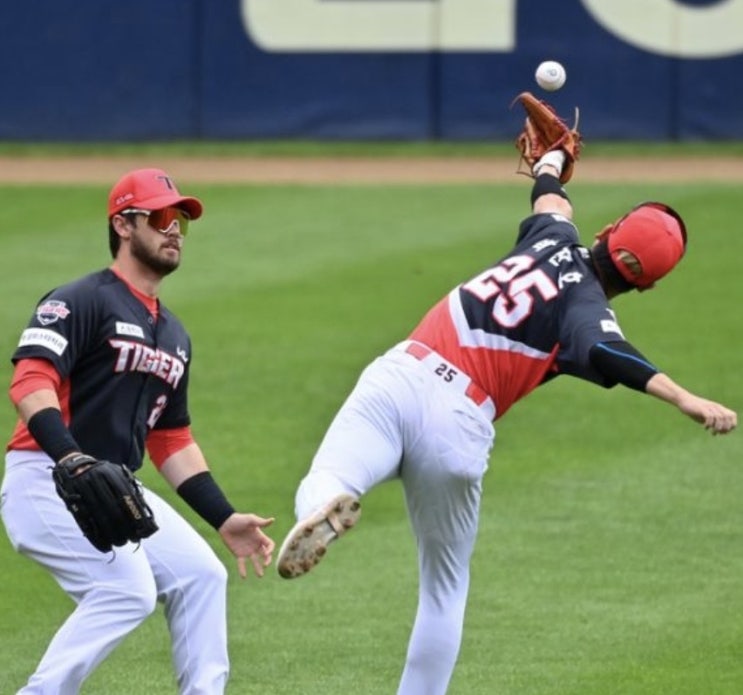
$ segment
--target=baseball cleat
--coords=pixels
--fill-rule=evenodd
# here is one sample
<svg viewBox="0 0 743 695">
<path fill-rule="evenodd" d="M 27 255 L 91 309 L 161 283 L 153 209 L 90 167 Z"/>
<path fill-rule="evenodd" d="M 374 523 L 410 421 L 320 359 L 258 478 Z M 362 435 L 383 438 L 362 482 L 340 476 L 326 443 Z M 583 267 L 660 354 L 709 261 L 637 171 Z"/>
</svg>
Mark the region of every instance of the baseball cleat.
<svg viewBox="0 0 743 695">
<path fill-rule="evenodd" d="M 294 578 L 306 573 L 318 564 L 327 551 L 328 545 L 349 530 L 357 523 L 360 516 L 360 501 L 350 494 L 340 494 L 314 514 L 298 522 L 288 534 L 279 551 L 277 565 L 279 574 L 286 579 Z"/>
</svg>

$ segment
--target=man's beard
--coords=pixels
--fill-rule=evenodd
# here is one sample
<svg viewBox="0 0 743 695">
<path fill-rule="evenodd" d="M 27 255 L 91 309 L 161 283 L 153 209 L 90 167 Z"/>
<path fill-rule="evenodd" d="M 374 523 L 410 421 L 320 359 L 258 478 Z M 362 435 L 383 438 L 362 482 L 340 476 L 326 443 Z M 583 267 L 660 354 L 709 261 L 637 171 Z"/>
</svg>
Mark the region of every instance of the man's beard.
<svg viewBox="0 0 743 695">
<path fill-rule="evenodd" d="M 180 263 L 180 254 L 176 259 L 166 258 L 161 258 L 151 251 L 144 243 L 140 243 L 138 235 L 132 235 L 131 240 L 131 250 L 132 256 L 145 266 L 162 277 L 164 277 L 177 269 Z"/>
</svg>

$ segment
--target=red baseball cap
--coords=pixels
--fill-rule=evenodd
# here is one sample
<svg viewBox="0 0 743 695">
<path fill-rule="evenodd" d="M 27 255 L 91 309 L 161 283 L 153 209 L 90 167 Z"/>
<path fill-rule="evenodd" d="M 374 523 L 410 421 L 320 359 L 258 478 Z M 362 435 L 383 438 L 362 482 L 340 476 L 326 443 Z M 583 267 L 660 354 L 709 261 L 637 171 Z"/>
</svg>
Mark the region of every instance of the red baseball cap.
<svg viewBox="0 0 743 695">
<path fill-rule="evenodd" d="M 166 174 L 163 170 L 155 168 L 145 168 L 132 171 L 121 177 L 111 190 L 108 201 L 108 219 L 128 208 L 140 208 L 146 210 L 158 210 L 168 207 L 178 207 L 188 214 L 193 221 L 203 214 L 203 204 L 195 197 L 181 196 L 172 178 Z"/>
<path fill-rule="evenodd" d="M 687 241 L 685 224 L 679 214 L 669 206 L 656 202 L 644 202 L 637 206 L 600 234 L 598 238 L 606 238 L 609 254 L 615 266 L 623 278 L 629 283 L 642 290 L 652 288 L 654 283 L 672 270 L 684 255 Z M 637 275 L 621 260 L 620 251 L 630 252 L 637 260 L 641 268 L 641 275 Z"/>
</svg>

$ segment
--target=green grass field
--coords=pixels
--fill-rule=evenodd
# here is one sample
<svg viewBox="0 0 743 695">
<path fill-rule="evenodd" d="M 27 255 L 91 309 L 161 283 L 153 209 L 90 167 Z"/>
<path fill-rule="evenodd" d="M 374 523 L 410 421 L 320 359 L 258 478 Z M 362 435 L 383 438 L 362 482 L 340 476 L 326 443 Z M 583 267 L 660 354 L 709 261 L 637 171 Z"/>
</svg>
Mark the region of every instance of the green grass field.
<svg viewBox="0 0 743 695">
<path fill-rule="evenodd" d="M 497 423 L 497 441 L 487 479 L 464 640 L 450 695 L 739 695 L 743 690 L 741 605 L 743 601 L 743 479 L 741 434 L 715 438 L 661 402 L 620 388 L 608 392 L 566 377 L 538 390 Z M 528 208 L 528 183 L 521 179 L 505 186 L 287 187 L 180 185 L 203 198 L 207 212 L 188 237 L 182 268 L 164 284 L 163 300 L 186 322 L 195 343 L 190 399 L 195 432 L 219 479 L 238 507 L 277 518 L 271 532 L 278 543 L 293 523 L 293 494 L 327 425 L 366 362 L 406 335 L 426 309 L 452 286 L 507 251 Z M 352 692 L 394 694 L 416 606 L 415 551 L 398 483 L 388 483 L 365 497 L 362 522 L 311 575 L 288 583 L 272 569 L 264 579 L 241 581 L 233 570 L 229 588 L 232 671 L 230 694 L 308 695 Z M 614 304 L 628 339 L 681 383 L 740 411 L 743 404 L 739 259 L 743 256 L 739 186 L 597 185 L 575 182 L 570 191 L 584 240 L 639 199 L 663 199 L 686 216 L 690 234 L 689 253 L 676 272 L 651 293 L 618 298 Z M 98 187 L 0 187 L 0 227 L 3 233 L 0 351 L 4 381 L 10 379 L 9 357 L 38 297 L 52 286 L 109 263 L 104 209 L 109 181 Z M 72 604 L 45 572 L 13 552 L 3 532 L 0 537 L 4 589 L 0 595 L 0 694 L 12 693 L 23 684 Z M 175 694 L 165 622 L 159 612 L 132 634 L 86 683 L 84 695 Z M 140 477 L 167 496 L 202 530 L 232 571 L 234 566 L 216 535 L 168 491 L 148 462 Z M 9 436 L 15 417 L 6 399 L 0 425 Z"/>
</svg>

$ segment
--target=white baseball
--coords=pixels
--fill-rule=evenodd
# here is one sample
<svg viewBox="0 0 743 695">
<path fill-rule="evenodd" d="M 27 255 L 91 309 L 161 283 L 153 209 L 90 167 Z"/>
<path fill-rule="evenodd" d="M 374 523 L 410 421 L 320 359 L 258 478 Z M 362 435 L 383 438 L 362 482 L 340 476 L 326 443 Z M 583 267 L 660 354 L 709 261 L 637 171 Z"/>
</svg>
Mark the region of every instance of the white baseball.
<svg viewBox="0 0 743 695">
<path fill-rule="evenodd" d="M 555 91 L 561 88 L 564 84 L 566 80 L 566 73 L 565 69 L 561 63 L 554 61 L 543 61 L 537 68 L 535 75 L 536 82 L 541 88 L 547 91 Z"/>
</svg>

